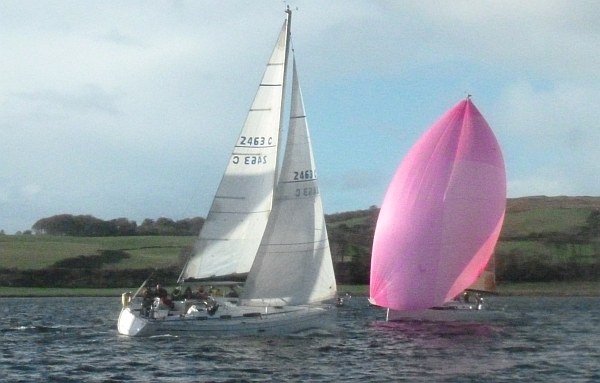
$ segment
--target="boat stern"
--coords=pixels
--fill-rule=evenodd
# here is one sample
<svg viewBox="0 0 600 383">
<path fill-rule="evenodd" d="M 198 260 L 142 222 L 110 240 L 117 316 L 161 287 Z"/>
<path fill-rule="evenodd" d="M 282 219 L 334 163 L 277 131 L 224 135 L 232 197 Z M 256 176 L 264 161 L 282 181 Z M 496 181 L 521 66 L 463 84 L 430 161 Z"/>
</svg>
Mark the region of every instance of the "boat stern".
<svg viewBox="0 0 600 383">
<path fill-rule="evenodd" d="M 118 319 L 118 332 L 123 335 L 131 336 L 135 336 L 140 335 L 148 322 L 147 320 L 139 317 L 132 311 L 130 307 L 124 307 L 121 312 Z"/>
</svg>

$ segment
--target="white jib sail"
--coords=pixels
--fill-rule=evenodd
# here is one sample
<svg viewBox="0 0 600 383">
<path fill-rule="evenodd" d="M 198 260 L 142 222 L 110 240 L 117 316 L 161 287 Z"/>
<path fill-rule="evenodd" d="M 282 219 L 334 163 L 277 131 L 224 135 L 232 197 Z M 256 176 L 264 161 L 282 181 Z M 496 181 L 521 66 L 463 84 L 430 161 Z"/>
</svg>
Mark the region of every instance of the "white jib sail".
<svg viewBox="0 0 600 383">
<path fill-rule="evenodd" d="M 294 63 L 290 122 L 286 147 L 271 214 L 260 248 L 246 282 L 242 297 L 245 305 L 291 305 L 304 304 L 322 301 L 334 297 L 336 292 L 336 284 L 321 200 L 317 180 L 317 176 L 300 88 Z"/>
<path fill-rule="evenodd" d="M 246 120 L 235 146 L 205 222 L 195 246 L 194 253 L 181 274 L 180 281 L 191 278 L 198 279 L 233 276 L 247 273 L 250 269 L 264 232 L 271 209 L 277 164 L 279 134 L 280 130 L 289 33 L 288 19 L 283 26 Z"/>
</svg>

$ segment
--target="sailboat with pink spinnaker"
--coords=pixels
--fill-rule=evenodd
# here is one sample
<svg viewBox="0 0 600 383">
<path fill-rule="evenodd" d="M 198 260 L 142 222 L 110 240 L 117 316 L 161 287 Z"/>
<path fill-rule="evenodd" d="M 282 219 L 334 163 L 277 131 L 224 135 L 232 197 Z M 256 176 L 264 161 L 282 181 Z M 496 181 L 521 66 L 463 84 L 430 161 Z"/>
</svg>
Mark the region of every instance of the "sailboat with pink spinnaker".
<svg viewBox="0 0 600 383">
<path fill-rule="evenodd" d="M 418 319 L 448 319 L 460 312 L 471 312 L 482 307 L 478 304 L 458 304 L 456 298 L 483 276 L 489 276 L 493 253 L 503 224 L 506 201 L 506 176 L 503 158 L 497 139 L 483 116 L 468 97 L 455 105 L 426 131 L 401 162 L 387 190 L 377 222 L 373 244 L 370 277 L 370 303 L 387 309 L 387 320 Z"/>
</svg>

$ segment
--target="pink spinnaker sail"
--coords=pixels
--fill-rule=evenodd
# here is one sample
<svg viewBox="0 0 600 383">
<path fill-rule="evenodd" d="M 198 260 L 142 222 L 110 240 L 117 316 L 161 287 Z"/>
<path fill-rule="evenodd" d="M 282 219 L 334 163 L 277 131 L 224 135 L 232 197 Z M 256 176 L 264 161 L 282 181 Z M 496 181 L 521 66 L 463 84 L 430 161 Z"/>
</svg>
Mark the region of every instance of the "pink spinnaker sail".
<svg viewBox="0 0 600 383">
<path fill-rule="evenodd" d="M 439 119 L 419 140 L 411 149 L 400 165 L 386 193 L 379 216 L 375 232 L 371 262 L 370 291 L 371 303 L 396 310 L 418 310 L 440 305 L 456 296 L 473 283 L 484 269 L 492 254 L 503 223 L 506 200 L 506 179 L 504 163 L 499 145 L 490 127 L 469 98 L 457 104 Z"/>
</svg>

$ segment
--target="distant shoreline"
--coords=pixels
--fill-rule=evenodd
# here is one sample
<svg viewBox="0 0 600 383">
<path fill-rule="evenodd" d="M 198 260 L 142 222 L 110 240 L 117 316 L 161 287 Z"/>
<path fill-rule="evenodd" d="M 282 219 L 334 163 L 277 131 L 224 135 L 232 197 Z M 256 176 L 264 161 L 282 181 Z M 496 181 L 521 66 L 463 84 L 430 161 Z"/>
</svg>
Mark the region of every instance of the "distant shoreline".
<svg viewBox="0 0 600 383">
<path fill-rule="evenodd" d="M 600 297 L 600 281 L 592 282 L 534 282 L 512 283 L 498 283 L 497 296 L 587 296 Z M 0 287 L 0 298 L 23 297 L 111 297 L 118 298 L 123 292 L 130 291 L 135 292 L 138 288 L 37 288 L 15 287 Z M 368 285 L 338 285 L 338 291 L 341 295 L 346 294 L 358 296 L 368 296 Z"/>
<path fill-rule="evenodd" d="M 580 281 L 576 282 L 532 282 L 510 283 L 501 283 L 497 285 L 498 295 L 503 296 L 587 296 L 600 297 L 600 281 Z"/>
<path fill-rule="evenodd" d="M 571 282 L 522 282 L 498 283 L 497 290 L 495 295 L 503 296 L 585 296 L 600 297 L 600 281 L 579 281 Z M 351 295 L 368 295 L 368 285 L 342 285 L 338 287 L 338 291 L 343 294 L 348 293 Z"/>
</svg>

